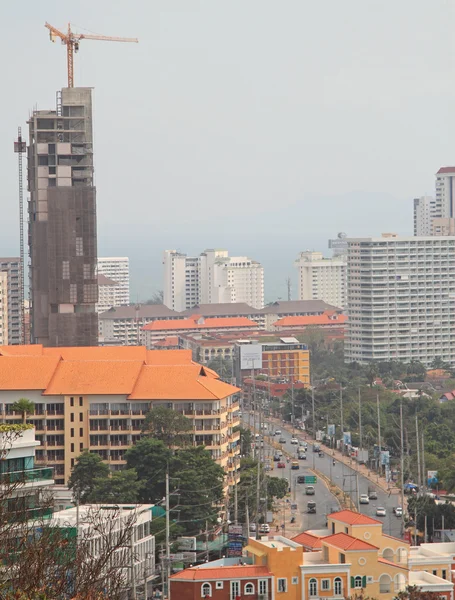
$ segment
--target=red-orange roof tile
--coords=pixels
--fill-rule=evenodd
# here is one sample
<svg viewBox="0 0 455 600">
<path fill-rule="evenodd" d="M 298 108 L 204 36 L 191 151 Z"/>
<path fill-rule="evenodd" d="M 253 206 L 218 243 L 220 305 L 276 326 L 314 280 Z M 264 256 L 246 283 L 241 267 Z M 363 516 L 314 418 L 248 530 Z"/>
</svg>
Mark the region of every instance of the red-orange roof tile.
<svg viewBox="0 0 455 600">
<path fill-rule="evenodd" d="M 184 570 L 171 576 L 172 580 L 199 581 L 235 579 L 240 579 L 262 577 L 269 577 L 273 575 L 266 566 L 240 565 L 222 566 L 212 567 L 206 566 L 198 568 L 193 567 Z"/>
<path fill-rule="evenodd" d="M 400 563 L 395 563 L 386 559 L 382 558 L 378 558 L 378 562 L 395 567 L 401 568 L 405 570 L 409 570 L 406 566 L 402 565 L 398 564 Z"/>
<path fill-rule="evenodd" d="M 56 357 L 30 356 L 0 356 L 0 390 L 45 390 L 47 387 L 56 369 L 60 359 Z"/>
<path fill-rule="evenodd" d="M 354 525 L 375 525 L 382 524 L 382 522 L 378 520 L 363 514 L 354 512 L 349 510 L 341 510 L 327 515 L 327 517 L 347 524 Z"/>
<path fill-rule="evenodd" d="M 323 538 L 323 542 L 344 550 L 349 551 L 355 551 L 362 550 L 366 551 L 373 550 L 378 550 L 377 547 L 369 543 L 349 535 L 345 533 L 339 532 L 341 533 L 334 534 L 327 537 Z"/>
<path fill-rule="evenodd" d="M 291 539 L 295 542 L 309 548 L 314 549 L 319 549 L 322 547 L 322 543 L 321 538 L 313 535 L 306 532 L 303 532 Z"/>
<path fill-rule="evenodd" d="M 37 356 L 43 356 L 43 346 L 40 344 L 30 344 L 28 345 L 12 345 L 0 346 L 0 355 L 6 356 L 11 355 L 16 355 L 26 356 L 30 355 Z"/>
<path fill-rule="evenodd" d="M 61 361 L 44 394 L 49 395 L 94 395 L 124 395 L 132 392 L 144 363 L 140 361 L 119 361 L 108 360 L 104 361 Z"/>
<path fill-rule="evenodd" d="M 193 318 L 177 320 L 157 320 L 147 324 L 142 329 L 146 331 L 190 330 L 218 328 L 257 328 L 258 326 L 256 322 L 252 321 L 246 317 L 220 318 L 210 318 L 204 319 L 199 317 L 197 318 Z"/>
<path fill-rule="evenodd" d="M 455 173 L 455 167 L 450 167 L 442 167 L 438 170 L 437 174 L 454 173 Z"/>
<path fill-rule="evenodd" d="M 338 314 L 332 311 L 318 315 L 296 316 L 290 316 L 284 317 L 273 323 L 274 327 L 306 326 L 313 325 L 311 326 L 338 325 L 344 325 L 347 321 L 348 317 L 342 314 Z"/>
<path fill-rule="evenodd" d="M 148 350 L 147 353 L 146 363 L 150 365 L 189 365 L 194 364 L 192 358 L 192 351 L 188 349 L 176 349 L 172 350 Z"/>
<path fill-rule="evenodd" d="M 140 360 L 145 361 L 147 356 L 147 351 L 145 346 L 100 346 L 96 347 L 49 347 L 43 348 L 43 355 L 60 356 L 65 360 L 78 361 L 103 360 Z"/>
</svg>

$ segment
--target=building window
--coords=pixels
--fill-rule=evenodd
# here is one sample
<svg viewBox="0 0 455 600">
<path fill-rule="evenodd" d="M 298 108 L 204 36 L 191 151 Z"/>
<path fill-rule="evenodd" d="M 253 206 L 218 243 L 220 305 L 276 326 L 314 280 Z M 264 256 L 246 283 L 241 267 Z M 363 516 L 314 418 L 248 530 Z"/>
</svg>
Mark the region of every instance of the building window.
<svg viewBox="0 0 455 600">
<path fill-rule="evenodd" d="M 354 585 L 353 587 L 357 589 L 361 589 L 362 587 L 362 577 L 360 576 L 356 576 L 354 579 Z"/>
<path fill-rule="evenodd" d="M 437 576 L 437 570 L 433 570 L 432 573 L 434 576 Z"/>
<path fill-rule="evenodd" d="M 313 578 L 309 580 L 309 595 L 310 597 L 314 597 L 318 595 L 318 589 L 317 580 Z"/>
<path fill-rule="evenodd" d="M 74 397 L 70 397 L 70 406 L 73 407 L 74 405 Z"/>
<path fill-rule="evenodd" d="M 65 279 L 69 279 L 70 277 L 70 272 L 69 261 L 62 261 L 62 278 Z"/>
<path fill-rule="evenodd" d="M 79 418 L 80 422 L 83 422 L 83 413 L 79 413 Z"/>
<path fill-rule="evenodd" d="M 287 578 L 278 578 L 277 581 L 277 588 L 278 592 L 287 592 Z"/>
<path fill-rule="evenodd" d="M 340 552 L 339 559 L 340 564 L 344 564 L 346 563 L 346 559 L 345 554 L 341 553 Z"/>
<path fill-rule="evenodd" d="M 342 591 L 342 582 L 341 578 L 337 577 L 334 581 L 334 594 L 337 596 L 341 596 L 343 592 Z"/>
<path fill-rule="evenodd" d="M 70 448 L 70 450 L 73 454 L 74 450 L 74 443 L 71 443 Z"/>
<path fill-rule="evenodd" d="M 443 579 L 447 579 L 447 572 L 444 568 L 442 571 L 442 577 Z"/>
<path fill-rule="evenodd" d="M 225 582 L 221 581 L 217 581 L 216 584 L 216 589 L 223 589 L 223 583 Z"/>
<path fill-rule="evenodd" d="M 211 597 L 212 595 L 212 588 L 210 583 L 203 583 L 201 587 L 201 596 L 202 598 Z"/>
<path fill-rule="evenodd" d="M 83 256 L 83 241 L 82 237 L 76 237 L 76 256 Z"/>
<path fill-rule="evenodd" d="M 385 574 L 384 574 L 380 576 L 379 581 L 379 592 L 382 593 L 387 593 L 387 594 L 391 592 L 391 579 L 389 575 Z"/>
<path fill-rule="evenodd" d="M 291 583 L 293 584 L 291 585 L 297 585 L 298 583 L 298 577 L 292 577 Z"/>
<path fill-rule="evenodd" d="M 244 589 L 244 594 L 247 595 L 254 595 L 255 593 L 255 588 L 253 583 L 246 583 Z"/>
<path fill-rule="evenodd" d="M 79 397 L 79 406 L 82 407 L 83 405 L 83 397 Z"/>
<path fill-rule="evenodd" d="M 329 591 L 330 589 L 330 579 L 322 579 L 321 582 L 321 590 L 325 591 Z"/>
<path fill-rule="evenodd" d="M 71 428 L 70 432 L 70 436 L 73 437 L 74 437 L 74 428 Z"/>
<path fill-rule="evenodd" d="M 258 582 L 259 588 L 259 594 L 261 594 L 266 595 L 268 592 L 268 580 L 259 580 L 259 584 Z"/>
<path fill-rule="evenodd" d="M 73 422 L 74 422 L 74 413 L 71 413 L 70 416 L 70 421 Z"/>
</svg>

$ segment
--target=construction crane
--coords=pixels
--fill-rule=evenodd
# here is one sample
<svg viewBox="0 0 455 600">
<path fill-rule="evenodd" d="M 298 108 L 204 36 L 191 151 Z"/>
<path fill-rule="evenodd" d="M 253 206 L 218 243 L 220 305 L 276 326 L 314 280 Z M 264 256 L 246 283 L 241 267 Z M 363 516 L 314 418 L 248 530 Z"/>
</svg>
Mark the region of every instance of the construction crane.
<svg viewBox="0 0 455 600">
<path fill-rule="evenodd" d="M 79 34 L 75 33 L 71 30 L 70 23 L 68 23 L 68 29 L 66 33 L 59 30 L 46 22 L 45 27 L 49 29 L 51 42 L 54 42 L 57 37 L 61 39 L 62 44 L 67 45 L 67 59 L 68 81 L 68 87 L 70 88 L 74 87 L 74 66 L 73 68 L 74 53 L 77 53 L 79 49 L 79 43 L 81 39 L 86 39 L 107 41 L 139 43 L 137 38 L 111 37 L 98 35 L 84 34 Z"/>
</svg>

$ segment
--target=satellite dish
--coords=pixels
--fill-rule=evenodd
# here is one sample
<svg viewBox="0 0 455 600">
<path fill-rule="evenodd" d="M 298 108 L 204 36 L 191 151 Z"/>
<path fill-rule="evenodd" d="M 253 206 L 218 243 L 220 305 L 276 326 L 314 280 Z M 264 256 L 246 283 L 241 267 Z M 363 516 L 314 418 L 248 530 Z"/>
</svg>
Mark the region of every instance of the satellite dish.
<svg viewBox="0 0 455 600">
<path fill-rule="evenodd" d="M 345 239 L 347 236 L 347 234 L 343 232 L 339 232 L 341 233 L 338 233 L 338 239 Z"/>
</svg>

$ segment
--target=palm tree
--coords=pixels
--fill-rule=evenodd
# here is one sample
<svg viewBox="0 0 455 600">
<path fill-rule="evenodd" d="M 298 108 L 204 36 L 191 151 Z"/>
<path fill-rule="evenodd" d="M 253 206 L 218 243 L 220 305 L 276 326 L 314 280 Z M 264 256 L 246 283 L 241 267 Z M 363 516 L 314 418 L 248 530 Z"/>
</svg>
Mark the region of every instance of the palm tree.
<svg viewBox="0 0 455 600">
<path fill-rule="evenodd" d="M 25 398 L 22 398 L 12 404 L 11 408 L 14 412 L 18 412 L 22 414 L 23 423 L 26 423 L 27 415 L 34 414 L 35 406 L 33 402 Z"/>
</svg>

